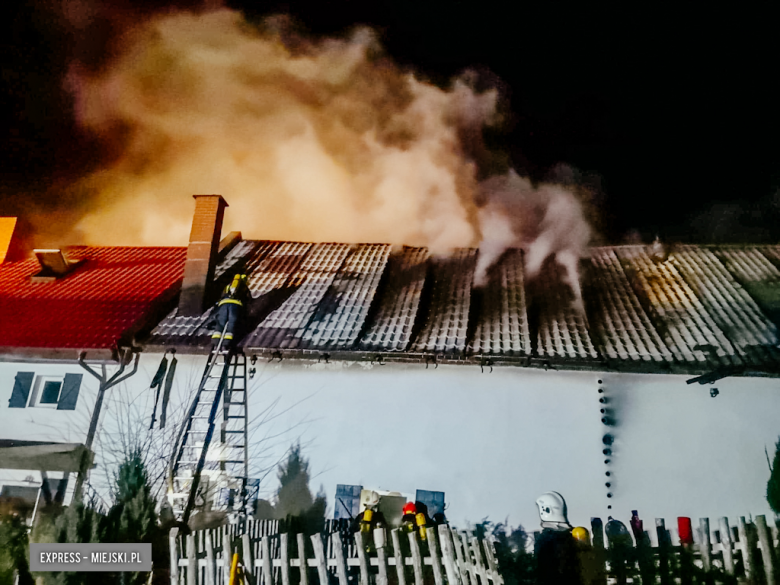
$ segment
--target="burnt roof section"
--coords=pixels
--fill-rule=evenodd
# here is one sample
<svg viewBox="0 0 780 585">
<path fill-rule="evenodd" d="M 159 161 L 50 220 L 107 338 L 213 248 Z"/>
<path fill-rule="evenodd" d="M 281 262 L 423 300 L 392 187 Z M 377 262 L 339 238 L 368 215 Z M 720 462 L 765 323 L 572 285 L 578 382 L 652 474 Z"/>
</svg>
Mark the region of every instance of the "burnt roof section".
<svg viewBox="0 0 780 585">
<path fill-rule="evenodd" d="M 391 255 L 388 261 L 384 286 L 376 302 L 376 309 L 373 318 L 368 321 L 366 331 L 359 343 L 359 349 L 366 351 L 402 352 L 408 348 L 419 309 L 427 272 L 428 251 L 424 248 L 406 248 L 401 251 Z"/>
<path fill-rule="evenodd" d="M 538 357 L 550 360 L 599 360 L 599 355 L 591 339 L 585 314 L 574 307 L 575 297 L 570 286 L 564 282 L 565 277 L 564 268 L 550 257 L 544 264 L 538 277 L 528 284 L 532 299 L 529 308 L 532 320 L 538 324 L 535 326 L 536 350 Z"/>
<path fill-rule="evenodd" d="M 592 248 L 589 263 L 585 265 L 584 296 L 587 307 L 591 326 L 590 330 L 595 342 L 601 349 L 602 356 L 608 360 L 623 361 L 634 363 L 647 362 L 658 364 L 670 363 L 675 360 L 651 322 L 633 290 L 614 249 L 610 248 Z"/>
<path fill-rule="evenodd" d="M 431 260 L 431 302 L 425 315 L 421 329 L 412 346 L 415 351 L 436 354 L 458 355 L 463 353 L 466 347 L 471 294 L 474 270 L 476 265 L 476 250 L 462 249 L 454 252 L 453 256 L 446 258 L 435 258 Z"/>
<path fill-rule="evenodd" d="M 487 285 L 476 289 L 473 280 L 478 250 L 461 248 L 448 257 L 432 257 L 425 248 L 394 248 L 381 244 L 320 244 L 285 242 L 244 241 L 235 246 L 217 267 L 217 289 L 239 269 L 247 273 L 254 303 L 261 306 L 241 344 L 244 351 L 279 358 L 430 361 L 457 363 L 542 365 L 562 368 L 651 372 L 703 373 L 729 368 L 759 375 L 774 375 L 779 365 L 777 317 L 780 307 L 780 249 L 766 246 L 714 247 L 680 246 L 671 250 L 665 260 L 642 246 L 597 247 L 581 263 L 585 313 L 575 308 L 573 293 L 564 281 L 564 269 L 553 259 L 548 259 L 536 279 L 526 277 L 522 250 L 507 250 L 489 271 Z M 210 332 L 205 327 L 211 311 L 198 318 L 177 317 L 175 309 L 153 332 L 147 346 L 190 348 L 201 352 Z"/>
<path fill-rule="evenodd" d="M 246 347 L 267 348 L 296 349 L 305 345 L 303 338 L 309 325 L 334 281 L 351 249 L 349 244 L 319 244 L 310 248 L 297 269 L 282 286 L 290 287 L 295 291 L 276 309 L 271 312 L 243 342 Z"/>
<path fill-rule="evenodd" d="M 470 350 L 475 354 L 499 355 L 511 357 L 530 356 L 532 351 L 526 305 L 526 298 L 523 271 L 523 258 L 520 250 L 513 249 L 506 251 L 489 272 L 487 285 L 475 290 L 476 310 L 476 324 Z"/>
</svg>

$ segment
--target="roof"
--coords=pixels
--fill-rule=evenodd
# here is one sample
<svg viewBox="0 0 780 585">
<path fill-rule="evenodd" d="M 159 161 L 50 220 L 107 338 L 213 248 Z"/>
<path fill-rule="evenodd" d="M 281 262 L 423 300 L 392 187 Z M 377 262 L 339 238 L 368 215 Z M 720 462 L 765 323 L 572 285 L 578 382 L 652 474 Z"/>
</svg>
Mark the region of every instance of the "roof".
<svg viewBox="0 0 780 585">
<path fill-rule="evenodd" d="M 79 246 L 65 249 L 69 261 L 83 261 L 73 272 L 52 282 L 34 282 L 30 279 L 42 269 L 36 259 L 0 264 L 0 348 L 7 352 L 22 348 L 87 350 L 92 349 L 109 349 L 128 336 L 134 334 L 150 319 L 160 319 L 153 313 L 164 301 L 169 300 L 178 292 L 187 248 L 113 247 L 97 247 Z"/>
<path fill-rule="evenodd" d="M 216 289 L 238 269 L 247 272 L 254 305 L 251 327 L 241 342 L 244 351 L 275 358 L 304 357 L 320 359 L 391 360 L 462 363 L 535 365 L 580 369 L 698 373 L 717 372 L 776 374 L 780 365 L 777 322 L 780 318 L 780 246 L 678 246 L 663 260 L 654 257 L 644 246 L 592 247 L 589 258 L 580 264 L 585 312 L 576 309 L 561 266 L 549 258 L 537 279 L 526 278 L 522 250 L 508 249 L 489 271 L 486 287 L 474 288 L 473 279 L 478 250 L 458 249 L 448 258 L 432 257 L 425 248 L 400 248 L 379 244 L 318 244 L 291 242 L 241 241 L 218 267 Z M 177 317 L 175 308 L 150 334 L 149 347 L 177 347 L 201 352 L 209 344 L 208 312 L 199 318 Z"/>
</svg>

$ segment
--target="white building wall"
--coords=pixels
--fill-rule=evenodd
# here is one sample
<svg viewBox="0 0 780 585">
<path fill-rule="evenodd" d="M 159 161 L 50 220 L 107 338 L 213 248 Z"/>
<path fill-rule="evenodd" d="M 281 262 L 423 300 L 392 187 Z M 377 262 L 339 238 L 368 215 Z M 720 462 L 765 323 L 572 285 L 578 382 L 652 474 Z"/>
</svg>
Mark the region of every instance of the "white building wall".
<svg viewBox="0 0 780 585">
<path fill-rule="evenodd" d="M 769 470 L 764 448 L 772 458 L 780 430 L 780 380 L 768 378 L 727 378 L 709 385 L 685 384 L 689 376 L 622 375 L 604 374 L 605 395 L 613 400 L 616 418 L 613 464 L 613 509 L 627 519 L 632 509 L 637 509 L 647 517 L 667 517 L 667 523 L 678 516 L 690 516 L 697 524 L 698 518 L 727 516 L 733 520 L 740 516 L 764 514 L 773 517 L 765 498 Z M 711 387 L 719 390 L 716 397 L 709 396 Z"/>
<path fill-rule="evenodd" d="M 671 523 L 676 516 L 707 517 L 771 514 L 764 498 L 768 469 L 763 447 L 772 450 L 780 432 L 780 380 L 732 378 L 715 383 L 720 395 L 710 398 L 710 386 L 686 385 L 686 376 L 606 374 L 501 367 L 482 373 L 477 366 L 372 365 L 366 364 L 275 362 L 259 359 L 250 386 L 252 477 L 265 477 L 260 497 L 271 497 L 277 483 L 275 466 L 293 441 L 300 439 L 311 466 L 313 491 L 324 486 L 331 514 L 336 483 L 352 484 L 413 494 L 417 488 L 446 492 L 449 519 L 459 525 L 488 519 L 534 529 L 539 525 L 533 500 L 546 490 L 561 491 L 568 503 L 572 523 L 589 526 L 590 517 L 611 515 L 626 522 L 635 508 L 643 518 L 664 517 Z M 95 446 L 99 458 L 89 481 L 105 495 L 125 445 L 140 444 L 151 460 L 160 462 L 153 475 L 159 476 L 175 442 L 177 427 L 202 374 L 206 356 L 179 356 L 166 429 L 149 431 L 154 394 L 148 387 L 163 355 L 143 354 L 137 375 L 108 392 Z M 33 440 L 61 440 L 87 430 L 82 404 L 93 405 L 97 383 L 85 374 L 74 426 L 50 419 L 58 412 L 43 413 L 32 422 L 8 414 L 7 401 L 18 365 L 0 364 L 0 438 L 25 436 Z M 608 429 L 601 423 L 599 396 L 608 397 L 617 425 Z M 608 431 L 616 437 L 609 467 L 604 464 L 602 437 Z M 80 372 L 77 364 L 66 371 Z"/>
<path fill-rule="evenodd" d="M 9 439 L 58 442 L 63 443 L 84 443 L 97 394 L 98 382 L 83 369 L 74 358 L 73 364 L 46 362 L 0 362 L 0 439 Z M 83 374 L 82 381 L 75 410 L 59 410 L 51 407 L 29 406 L 29 401 L 32 396 L 28 397 L 28 406 L 24 408 L 9 408 L 9 402 L 13 389 L 17 372 L 33 372 L 38 376 L 62 377 L 66 374 Z"/>
<path fill-rule="evenodd" d="M 79 366 L 75 358 L 71 364 L 59 362 L 0 362 L 0 439 L 12 439 L 19 440 L 83 444 L 86 438 L 97 395 L 98 382 Z M 12 393 L 17 372 L 33 372 L 37 375 L 32 385 L 35 387 L 38 376 L 61 378 L 66 374 L 83 374 L 75 410 L 58 410 L 54 407 L 38 406 L 30 406 L 33 396 L 32 390 L 28 399 L 28 405 L 24 408 L 9 408 L 9 403 Z M 4 470 L 0 459 L 0 485 L 39 486 L 41 482 L 40 470 Z M 66 503 L 70 501 L 75 483 L 75 473 L 70 477 L 65 499 Z M 49 473 L 50 479 L 60 479 L 63 474 L 58 472 Z"/>
</svg>

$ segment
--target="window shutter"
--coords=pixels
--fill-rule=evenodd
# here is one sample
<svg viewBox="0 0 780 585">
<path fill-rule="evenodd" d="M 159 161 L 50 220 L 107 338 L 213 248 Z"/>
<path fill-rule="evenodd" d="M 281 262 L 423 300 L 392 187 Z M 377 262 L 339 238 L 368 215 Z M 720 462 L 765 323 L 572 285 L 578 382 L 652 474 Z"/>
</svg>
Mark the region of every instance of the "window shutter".
<svg viewBox="0 0 780 585">
<path fill-rule="evenodd" d="M 20 372 L 16 374 L 14 386 L 11 397 L 9 401 L 9 408 L 22 408 L 26 407 L 34 376 L 34 372 Z"/>
<path fill-rule="evenodd" d="M 445 493 L 436 491 L 422 490 L 416 490 L 416 500 L 426 505 L 429 517 L 432 518 L 435 514 L 444 512 L 445 504 Z"/>
<path fill-rule="evenodd" d="M 334 515 L 334 519 L 350 519 L 355 517 L 359 514 L 360 504 L 360 495 L 363 488 L 360 486 L 337 484 Z"/>
<path fill-rule="evenodd" d="M 64 380 L 57 408 L 57 410 L 75 410 L 80 388 L 82 378 L 83 374 L 66 374 Z"/>
</svg>

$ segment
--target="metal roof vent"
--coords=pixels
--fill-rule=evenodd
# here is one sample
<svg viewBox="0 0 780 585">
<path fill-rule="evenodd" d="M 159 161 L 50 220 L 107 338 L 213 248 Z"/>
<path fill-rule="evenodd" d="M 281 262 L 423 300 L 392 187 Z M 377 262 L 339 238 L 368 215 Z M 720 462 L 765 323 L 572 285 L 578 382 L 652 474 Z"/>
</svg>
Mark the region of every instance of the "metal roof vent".
<svg viewBox="0 0 780 585">
<path fill-rule="evenodd" d="M 61 278 L 72 272 L 84 260 L 79 260 L 74 262 L 68 260 L 60 249 L 35 249 L 34 253 L 41 267 L 41 271 L 31 277 L 31 282 L 51 282 Z"/>
<path fill-rule="evenodd" d="M 669 255 L 669 249 L 667 245 L 661 242 L 659 237 L 656 235 L 655 239 L 651 246 L 648 247 L 648 252 L 652 260 L 656 263 L 667 262 Z"/>
</svg>

